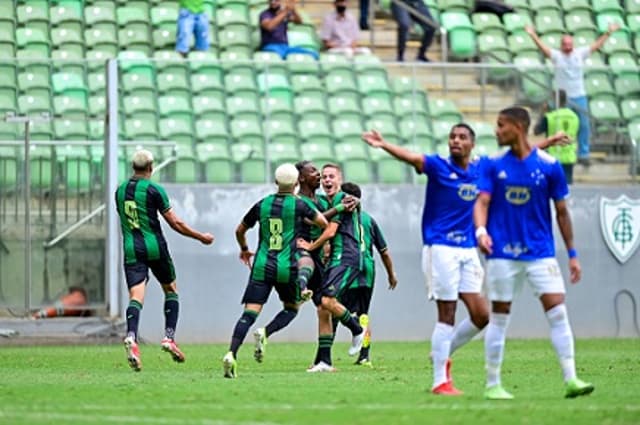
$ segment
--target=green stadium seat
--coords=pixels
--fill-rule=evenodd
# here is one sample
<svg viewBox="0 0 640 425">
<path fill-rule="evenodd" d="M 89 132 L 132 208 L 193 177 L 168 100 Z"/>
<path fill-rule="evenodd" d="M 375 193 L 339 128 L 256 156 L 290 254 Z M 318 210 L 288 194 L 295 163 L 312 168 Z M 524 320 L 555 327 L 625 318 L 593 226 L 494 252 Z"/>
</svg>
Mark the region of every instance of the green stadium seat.
<svg viewBox="0 0 640 425">
<path fill-rule="evenodd" d="M 623 14 L 624 10 L 621 5 L 619 0 L 591 0 L 591 5 L 594 12 L 596 14 L 611 12 L 616 13 Z"/>
<path fill-rule="evenodd" d="M 475 137 L 476 145 L 480 143 L 486 145 L 491 143 L 496 144 L 495 132 L 494 131 L 494 126 L 485 122 L 471 122 L 470 125 L 474 131 Z"/>
<path fill-rule="evenodd" d="M 359 141 L 364 130 L 363 123 L 361 119 L 346 118 L 337 118 L 332 121 L 332 125 L 333 133 L 335 138 L 340 141 L 351 140 L 355 140 Z"/>
<path fill-rule="evenodd" d="M 262 131 L 261 122 L 257 119 L 237 118 L 231 120 L 229 124 L 231 135 L 237 141 L 241 141 L 256 146 L 262 146 L 264 143 L 264 132 Z"/>
<path fill-rule="evenodd" d="M 233 51 L 234 54 L 243 54 L 244 57 L 249 58 L 252 52 L 251 47 L 252 43 L 251 42 L 250 35 L 244 27 L 237 28 L 237 23 L 236 25 L 230 26 L 218 31 L 218 41 L 220 49 L 224 50 Z"/>
<path fill-rule="evenodd" d="M 293 121 L 284 119 L 270 119 L 264 123 L 264 134 L 269 144 L 274 143 L 294 145 L 298 145 L 298 138 L 297 131 L 295 130 Z"/>
<path fill-rule="evenodd" d="M 203 143 L 212 143 L 218 145 L 222 145 L 226 146 L 230 143 L 229 138 L 229 133 L 226 124 L 226 119 L 215 116 L 211 117 L 208 117 L 197 120 L 195 124 L 195 133 L 198 144 Z"/>
<path fill-rule="evenodd" d="M 53 163 L 53 148 L 41 146 L 33 145 L 32 144 L 30 154 L 30 166 L 31 176 L 30 174 L 31 187 L 39 192 L 51 189 L 54 181 L 56 181 L 57 175 L 56 168 Z"/>
<path fill-rule="evenodd" d="M 200 95 L 192 97 L 193 109 L 193 113 L 197 116 L 209 117 L 214 116 L 222 118 L 226 117 L 226 113 L 224 99 L 223 97 L 219 97 L 206 95 Z"/>
<path fill-rule="evenodd" d="M 275 119 L 293 119 L 293 113 L 292 102 L 289 100 L 281 98 L 268 97 L 268 98 L 262 97 L 262 112 L 266 119 L 274 118 Z"/>
<path fill-rule="evenodd" d="M 23 72 L 17 75 L 18 89 L 22 92 L 28 92 L 33 93 L 38 90 L 44 90 L 49 93 L 51 89 L 49 75 L 47 72 L 35 71 L 37 72 Z"/>
<path fill-rule="evenodd" d="M 466 59 L 475 56 L 476 52 L 476 34 L 467 12 L 452 12 L 448 11 L 441 14 L 441 22 L 443 27 L 447 30 L 450 53 L 453 57 Z"/>
<path fill-rule="evenodd" d="M 285 75 L 270 73 L 262 73 L 257 76 L 258 88 L 261 95 L 268 97 L 281 98 L 290 102 L 293 97 L 293 90 L 288 81 Z"/>
<path fill-rule="evenodd" d="M 197 93 L 203 95 L 215 96 L 225 94 L 225 88 L 219 75 L 201 74 L 191 74 L 191 88 L 193 93 Z"/>
<path fill-rule="evenodd" d="M 53 133 L 52 126 L 50 122 L 42 122 L 36 123 L 32 122 L 30 125 L 30 131 L 31 139 L 35 141 L 46 140 L 44 141 L 53 140 Z M 24 139 L 24 126 L 20 126 L 19 137 L 21 140 Z"/>
<path fill-rule="evenodd" d="M 436 120 L 432 120 L 433 133 L 433 137 L 435 140 L 436 150 L 438 145 L 445 144 L 448 140 L 451 129 L 457 123 L 456 121 Z M 448 154 L 448 147 L 447 149 L 447 156 Z"/>
<path fill-rule="evenodd" d="M 640 120 L 640 98 L 635 98 L 631 99 L 623 99 L 620 105 L 623 118 L 628 121 L 636 121 Z"/>
<path fill-rule="evenodd" d="M 147 140 L 154 141 L 158 140 L 158 133 L 156 120 L 149 121 L 136 119 L 127 119 L 124 123 L 124 136 L 125 140 L 138 141 Z"/>
<path fill-rule="evenodd" d="M 86 65 L 90 71 L 95 71 L 99 70 L 103 73 L 106 67 L 106 60 L 117 57 L 117 47 L 102 46 L 97 48 L 90 50 L 86 52 Z"/>
<path fill-rule="evenodd" d="M 203 165 L 204 177 L 204 181 L 208 183 L 230 183 L 234 181 L 235 177 L 235 168 L 229 152 L 226 146 L 213 143 L 203 143 L 196 146 L 197 157 L 199 161 Z"/>
<path fill-rule="evenodd" d="M 376 115 L 380 115 L 384 114 L 390 116 L 388 117 L 393 117 L 395 114 L 394 108 L 392 104 L 389 100 L 384 98 L 370 97 L 366 97 L 362 99 L 362 110 L 365 116 L 370 117 Z"/>
<path fill-rule="evenodd" d="M 550 85 L 550 80 L 551 76 L 549 70 L 539 61 L 537 52 L 533 53 L 530 52 L 519 55 L 514 58 L 514 63 L 520 74 L 521 88 L 523 97 L 532 103 L 539 103 L 545 100 L 548 96 Z"/>
<path fill-rule="evenodd" d="M 429 123 L 422 119 L 415 119 L 409 116 L 401 120 L 399 125 L 400 135 L 403 139 L 409 143 L 416 144 L 418 141 L 433 140 L 433 132 L 428 124 Z"/>
<path fill-rule="evenodd" d="M 615 75 L 628 74 L 637 74 L 639 71 L 637 63 L 633 55 L 625 52 L 626 53 L 616 53 L 609 56 L 609 65 L 611 70 Z"/>
<path fill-rule="evenodd" d="M 150 20 L 148 3 L 144 2 L 127 2 L 127 6 L 121 6 L 116 8 L 116 22 L 121 27 L 127 27 L 144 29 L 149 30 L 149 24 Z"/>
<path fill-rule="evenodd" d="M 258 117 L 260 114 L 259 106 L 255 97 L 251 96 L 232 96 L 226 98 L 226 105 L 227 113 L 230 117 L 237 118 L 251 118 Z"/>
<path fill-rule="evenodd" d="M 576 11 L 584 11 L 592 14 L 592 10 L 590 5 L 589 0 L 560 0 L 561 6 L 565 13 L 568 13 Z"/>
<path fill-rule="evenodd" d="M 181 115 L 179 116 L 173 116 L 160 119 L 158 123 L 159 135 L 161 139 L 171 141 L 185 147 L 189 147 L 193 146 L 193 137 L 194 133 L 193 126 L 193 119 L 189 116 Z"/>
<path fill-rule="evenodd" d="M 625 97 L 629 96 L 636 97 L 640 97 L 640 75 L 631 73 L 621 74 L 616 77 L 614 84 L 616 93 L 621 97 Z"/>
<path fill-rule="evenodd" d="M 36 94 L 25 94 L 18 97 L 18 108 L 21 114 L 48 113 L 51 111 L 51 97 L 46 93 L 39 92 Z"/>
<path fill-rule="evenodd" d="M 633 47 L 632 47 L 628 37 L 625 33 L 621 31 L 617 31 L 610 36 L 605 43 L 602 48 L 603 53 L 609 56 L 620 53 L 626 53 L 633 54 Z"/>
<path fill-rule="evenodd" d="M 65 191 L 85 192 L 91 189 L 91 158 L 89 157 L 87 148 L 78 146 L 67 145 L 57 146 L 55 150 L 58 164 L 62 171 L 62 177 L 64 180 Z"/>
<path fill-rule="evenodd" d="M 318 74 L 320 67 L 320 63 L 311 56 L 307 54 L 296 53 L 292 53 L 286 56 L 286 63 L 291 74 L 301 74 L 304 76 L 310 76 Z"/>
<path fill-rule="evenodd" d="M 556 34 L 563 34 L 565 31 L 565 25 L 562 18 L 560 11 L 552 10 L 544 10 L 538 12 L 534 20 L 535 24 L 536 31 L 540 34 L 547 34 L 551 33 Z"/>
<path fill-rule="evenodd" d="M 224 82 L 225 90 L 230 94 L 235 94 L 240 95 L 244 94 L 255 95 L 258 93 L 258 87 L 256 83 L 256 80 L 253 74 L 249 75 L 242 73 L 229 73 L 224 76 Z"/>
<path fill-rule="evenodd" d="M 6 193 L 8 191 L 14 191 L 17 187 L 19 172 L 18 153 L 16 147 L 4 146 L 0 148 L 0 192 Z"/>
<path fill-rule="evenodd" d="M 416 79 L 410 77 L 402 76 L 400 77 L 394 77 L 390 78 L 391 87 L 396 96 L 401 96 L 405 94 L 410 94 L 418 92 L 424 92 L 424 89 Z"/>
<path fill-rule="evenodd" d="M 15 113 L 18 112 L 18 106 L 16 98 L 16 92 L 15 87 L 11 88 L 4 88 L 0 87 L 0 97 L 3 101 L 0 104 L 0 113 L 13 112 Z M 0 137 L 2 137 L 3 131 L 1 128 L 2 126 L 2 122 L 0 122 Z"/>
<path fill-rule="evenodd" d="M 294 106 L 294 110 L 297 114 L 309 116 L 309 113 L 314 113 L 318 115 L 326 116 L 327 107 L 324 93 L 308 93 L 306 94 L 302 94 L 296 97 L 293 102 Z"/>
<path fill-rule="evenodd" d="M 438 7 L 441 11 L 461 13 L 469 13 L 473 8 L 472 3 L 467 0 L 438 0 L 437 3 Z"/>
<path fill-rule="evenodd" d="M 110 33 L 106 30 L 102 29 L 93 28 L 85 30 L 84 35 L 85 42 L 87 46 L 91 46 L 92 49 L 100 50 L 104 49 L 108 49 L 109 52 L 113 52 L 113 49 L 118 49 L 118 42 L 116 33 Z M 114 57 L 113 55 L 108 57 Z"/>
<path fill-rule="evenodd" d="M 192 73 L 199 75 L 203 74 L 212 75 L 218 75 L 221 79 L 222 75 L 222 67 L 217 55 L 211 51 L 194 51 L 189 54 L 189 58 L 188 65 Z"/>
<path fill-rule="evenodd" d="M 332 96 L 327 99 L 328 107 L 328 111 L 333 117 L 348 116 L 360 116 L 362 109 L 360 105 L 353 97 L 346 96 L 342 96 L 338 95 Z"/>
<path fill-rule="evenodd" d="M 472 24 L 477 34 L 483 34 L 504 35 L 505 29 L 500 19 L 497 15 L 490 13 L 474 13 L 471 17 Z"/>
<path fill-rule="evenodd" d="M 341 54 L 337 54 L 327 53 L 324 52 L 320 54 L 319 61 L 322 71 L 326 75 L 338 69 L 350 71 L 352 70 L 352 63 L 345 56 Z"/>
<path fill-rule="evenodd" d="M 61 73 L 54 73 L 51 77 L 53 93 L 74 96 L 78 96 L 86 98 L 88 95 L 88 91 L 83 79 L 84 78 L 82 74 Z"/>
<path fill-rule="evenodd" d="M 99 120 L 91 120 L 88 122 L 89 132 L 88 136 L 90 140 L 103 141 L 105 132 L 105 121 L 103 120 L 97 121 Z"/>
<path fill-rule="evenodd" d="M 359 92 L 363 96 L 376 97 L 391 100 L 392 98 L 392 92 L 390 87 L 386 78 L 378 75 L 364 75 L 357 77 L 357 84 Z"/>
<path fill-rule="evenodd" d="M 16 19 L 15 16 L 15 4 L 12 2 L 0 2 L 0 21 L 5 22 L 10 22 L 14 24 Z"/>
<path fill-rule="evenodd" d="M 171 70 L 173 71 L 164 71 L 157 74 L 157 85 L 156 87 L 159 93 L 164 94 L 189 94 L 191 90 L 190 89 L 189 83 L 186 72 L 178 72 Z"/>
<path fill-rule="evenodd" d="M 603 33 L 608 31 L 608 28 L 611 23 L 615 23 L 619 24 L 621 28 L 612 35 L 615 35 L 620 32 L 628 33 L 629 30 L 625 22 L 622 14 L 617 12 L 603 12 L 595 15 L 596 25 L 599 32 Z"/>
<path fill-rule="evenodd" d="M 178 5 L 174 2 L 166 2 L 151 8 L 150 13 L 151 22 L 154 28 L 162 29 L 167 28 L 175 28 L 178 17 Z"/>
<path fill-rule="evenodd" d="M 640 121 L 635 121 L 637 122 L 633 122 L 629 123 L 628 127 L 628 131 L 629 135 L 632 140 L 636 141 L 637 144 L 640 145 Z"/>
<path fill-rule="evenodd" d="M 88 82 L 87 86 L 90 94 L 104 94 L 106 90 L 106 81 L 104 72 L 92 72 L 87 74 L 87 82 Z"/>
<path fill-rule="evenodd" d="M 235 147 L 235 152 L 239 152 L 238 157 L 244 157 L 243 160 L 233 160 L 238 165 L 241 183 L 267 183 L 268 178 L 265 166 L 266 166 L 266 162 L 264 158 L 264 153 L 258 152 L 255 147 L 244 144 L 237 144 L 232 146 L 232 157 Z"/>
<path fill-rule="evenodd" d="M 199 161 L 193 154 L 191 149 L 182 149 L 178 148 L 176 159 L 174 163 L 169 166 L 164 175 L 172 182 L 185 184 L 200 182 L 200 172 Z"/>
<path fill-rule="evenodd" d="M 512 54 L 517 55 L 524 53 L 538 53 L 538 49 L 534 42 L 528 35 L 524 33 L 519 32 L 508 36 L 508 43 L 509 49 Z"/>
<path fill-rule="evenodd" d="M 585 89 L 587 94 L 591 100 L 600 99 L 614 100 L 615 101 L 617 97 L 615 92 L 608 77 L 604 75 L 600 74 L 595 74 L 585 78 Z"/>
<path fill-rule="evenodd" d="M 330 143 L 333 139 L 333 134 L 328 125 L 327 121 L 311 118 L 302 118 L 298 123 L 298 127 L 300 135 L 303 139 L 309 142 L 320 142 L 325 141 Z"/>
<path fill-rule="evenodd" d="M 85 6 L 84 11 L 85 25 L 91 28 L 101 28 L 107 30 L 111 29 L 115 34 L 116 26 L 117 26 L 116 19 L 115 6 L 113 2 L 103 1 L 98 4 L 88 5 Z"/>
<path fill-rule="evenodd" d="M 54 96 L 53 101 L 55 115 L 65 118 L 85 119 L 88 111 L 88 106 L 87 101 L 84 97 L 68 96 L 62 95 L 64 96 Z"/>
<path fill-rule="evenodd" d="M 324 92 L 324 88 L 320 79 L 315 75 L 307 75 L 302 74 L 298 75 L 291 75 L 291 85 L 293 89 L 296 94 L 307 93 L 311 91 L 316 92 Z"/>
<path fill-rule="evenodd" d="M 224 28 L 232 24 L 237 25 L 241 25 L 249 27 L 249 21 L 248 10 L 246 6 L 242 5 L 243 7 L 236 8 L 226 7 L 219 7 L 216 11 L 215 21 L 219 28 Z"/>
<path fill-rule="evenodd" d="M 288 72 L 287 68 L 287 62 L 283 61 L 278 53 L 272 52 L 258 51 L 253 54 L 253 60 L 257 70 L 264 73 L 269 74 L 277 74 L 286 77 Z"/>
<path fill-rule="evenodd" d="M 38 29 L 26 28 L 18 28 L 16 31 L 16 41 L 18 48 L 40 52 L 48 56 L 50 51 L 50 41 L 48 37 L 48 31 L 44 32 Z"/>
<path fill-rule="evenodd" d="M 524 31 L 525 26 L 532 25 L 533 23 L 529 15 L 522 13 L 506 13 L 502 17 L 506 31 L 511 34 L 516 33 L 524 33 L 524 36 L 528 36 Z"/>
<path fill-rule="evenodd" d="M 622 118 L 618 105 L 616 101 L 608 100 L 599 99 L 595 100 L 589 100 L 589 107 L 591 116 L 596 117 L 598 122 L 603 122 L 607 124 L 617 126 L 621 122 Z"/>
<path fill-rule="evenodd" d="M 40 1 L 31 1 L 27 4 L 17 6 L 16 15 L 18 24 L 27 25 L 31 28 L 36 28 L 44 32 L 48 32 L 50 19 L 49 14 L 48 2 L 45 0 Z"/>
<path fill-rule="evenodd" d="M 152 38 L 153 48 L 157 50 L 170 48 L 175 46 L 176 42 L 176 28 L 161 28 L 153 31 Z"/>
<path fill-rule="evenodd" d="M 601 55 L 598 54 L 598 52 L 594 52 L 588 57 L 584 61 L 584 73 L 586 77 L 596 74 L 602 74 L 608 77 L 610 73 L 608 68 L 604 62 Z"/>
<path fill-rule="evenodd" d="M 161 71 L 176 72 L 187 72 L 188 67 L 184 60 L 180 54 L 174 50 L 155 50 L 153 54 L 153 59 L 155 63 L 157 70 Z"/>
<path fill-rule="evenodd" d="M 428 103 L 430 116 L 434 119 L 461 122 L 463 119 L 462 115 L 452 100 L 441 98 L 439 99 L 429 99 Z"/>
<path fill-rule="evenodd" d="M 86 121 L 80 120 L 54 120 L 53 124 L 54 136 L 57 140 L 77 140 L 81 141 L 88 140 L 88 130 Z"/>
<path fill-rule="evenodd" d="M 478 42 L 478 48 L 481 53 L 495 53 L 501 51 L 506 51 L 510 48 L 507 46 L 506 39 L 502 35 L 493 33 L 484 33 L 479 35 Z"/>
<path fill-rule="evenodd" d="M 394 100 L 394 109 L 397 116 L 401 118 L 407 116 L 408 114 L 419 117 L 425 120 L 429 117 L 429 113 L 427 109 L 427 101 L 424 96 L 416 95 L 417 96 L 410 95 L 403 97 L 396 97 Z"/>
<path fill-rule="evenodd" d="M 371 54 L 361 54 L 357 55 L 353 58 L 354 69 L 355 73 L 360 76 L 367 75 L 371 75 L 387 79 L 387 71 L 384 65 L 381 61 L 379 57 Z"/>
<path fill-rule="evenodd" d="M 383 158 L 385 157 L 379 159 L 375 162 L 377 170 L 378 182 L 388 184 L 396 184 L 405 183 L 408 181 L 407 172 L 407 165 L 393 158 Z"/>
<path fill-rule="evenodd" d="M 161 117 L 173 117 L 185 115 L 191 117 L 193 109 L 191 105 L 191 94 L 187 95 L 170 95 L 160 96 L 158 99 L 158 112 Z"/>
<path fill-rule="evenodd" d="M 530 13 L 532 6 L 530 5 L 528 0 L 505 0 L 505 3 L 513 7 L 517 10 L 523 12 Z"/>
<path fill-rule="evenodd" d="M 274 143 L 272 142 L 267 145 L 268 158 L 271 163 L 273 169 L 284 163 L 295 163 L 299 161 L 300 157 L 300 153 L 298 148 L 296 145 L 279 143 Z"/>
<path fill-rule="evenodd" d="M 105 97 L 102 95 L 89 96 L 88 105 L 90 115 L 95 116 L 103 116 L 106 111 L 106 104 Z"/>
<path fill-rule="evenodd" d="M 55 27 L 61 27 L 74 30 L 81 34 L 84 23 L 82 2 L 63 2 L 65 3 L 60 3 L 56 6 L 50 8 L 50 24 Z"/>
<path fill-rule="evenodd" d="M 575 10 L 565 14 L 564 18 L 565 28 L 571 28 L 573 32 L 585 30 L 591 31 L 595 31 L 596 27 L 593 21 L 592 14 L 587 10 Z"/>
<path fill-rule="evenodd" d="M 346 179 L 362 184 L 374 183 L 373 172 L 371 167 L 371 163 L 368 158 L 349 158 L 341 161 L 341 165 L 343 173 Z"/>
<path fill-rule="evenodd" d="M 335 155 L 333 151 L 333 143 L 313 142 L 308 142 L 301 145 L 300 148 L 303 158 L 314 162 L 318 166 L 322 164 L 333 162 L 335 161 Z"/>
<path fill-rule="evenodd" d="M 288 26 L 287 37 L 290 46 L 296 46 L 306 48 L 317 52 L 320 48 L 320 44 L 315 28 L 311 25 L 296 25 L 290 23 Z"/>
</svg>

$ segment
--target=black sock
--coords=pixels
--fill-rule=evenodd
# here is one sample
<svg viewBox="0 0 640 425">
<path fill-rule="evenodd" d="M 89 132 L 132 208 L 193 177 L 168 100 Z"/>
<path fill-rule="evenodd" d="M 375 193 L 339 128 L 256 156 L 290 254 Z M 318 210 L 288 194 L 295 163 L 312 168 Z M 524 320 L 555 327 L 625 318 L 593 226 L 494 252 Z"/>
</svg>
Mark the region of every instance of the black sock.
<svg viewBox="0 0 640 425">
<path fill-rule="evenodd" d="M 244 310 L 242 315 L 236 324 L 233 333 L 231 341 L 230 350 L 233 354 L 234 358 L 236 358 L 238 349 L 242 344 L 250 328 L 256 320 L 258 313 L 254 311 L 248 310 Z"/>
<path fill-rule="evenodd" d="M 265 328 L 266 336 L 270 336 L 274 333 L 282 329 L 288 325 L 297 315 L 298 311 L 293 309 L 285 308 L 279 312 Z"/>
<path fill-rule="evenodd" d="M 164 312 L 165 316 L 165 335 L 167 338 L 174 339 L 178 319 L 179 309 L 179 303 L 178 294 L 174 292 L 170 292 L 165 294 Z"/>
<path fill-rule="evenodd" d="M 369 355 L 370 345 L 366 347 L 362 347 L 358 358 L 358 362 L 362 360 L 369 359 Z"/>
<path fill-rule="evenodd" d="M 315 364 L 317 364 L 322 361 L 329 365 L 332 365 L 331 350 L 334 338 L 334 334 L 326 334 L 324 335 L 320 334 L 318 340 L 318 349 Z"/>
<path fill-rule="evenodd" d="M 314 269 L 313 265 L 309 266 L 304 265 L 298 269 L 297 282 L 298 286 L 301 291 L 307 288 L 309 278 L 313 275 Z"/>
<path fill-rule="evenodd" d="M 357 335 L 363 332 L 363 328 L 360 325 L 356 317 L 352 316 L 350 312 L 345 309 L 345 312 L 337 319 L 350 330 L 353 336 Z"/>
<path fill-rule="evenodd" d="M 142 303 L 136 300 L 130 300 L 128 307 L 126 311 L 127 329 L 127 337 L 131 336 L 136 342 L 137 340 L 139 319 L 140 317 L 140 313 L 143 307 Z"/>
</svg>

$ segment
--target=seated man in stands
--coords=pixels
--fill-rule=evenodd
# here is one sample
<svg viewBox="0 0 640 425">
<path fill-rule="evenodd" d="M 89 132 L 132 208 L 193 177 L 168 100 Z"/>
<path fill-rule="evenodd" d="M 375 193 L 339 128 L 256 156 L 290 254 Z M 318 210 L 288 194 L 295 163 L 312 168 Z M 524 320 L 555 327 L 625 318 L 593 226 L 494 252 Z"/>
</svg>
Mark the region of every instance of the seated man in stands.
<svg viewBox="0 0 640 425">
<path fill-rule="evenodd" d="M 350 12 L 346 10 L 346 0 L 335 0 L 335 11 L 327 13 L 324 18 L 320 36 L 327 51 L 331 53 L 340 53 L 352 58 L 353 54 L 370 54 L 370 50 L 365 47 L 358 47 L 359 28 L 356 20 Z"/>
<path fill-rule="evenodd" d="M 91 313 L 82 307 L 88 304 L 88 299 L 86 291 L 81 287 L 73 286 L 68 289 L 68 292 L 57 300 L 53 306 L 45 307 L 32 314 L 33 319 L 38 319 L 58 317 L 87 316 Z"/>
<path fill-rule="evenodd" d="M 300 53 L 312 55 L 316 59 L 318 59 L 318 53 L 312 50 L 300 47 L 292 47 L 288 45 L 287 30 L 287 26 L 289 21 L 299 24 L 303 22 L 295 7 L 295 0 L 285 0 L 281 4 L 281 0 L 270 0 L 268 9 L 264 10 L 259 16 L 259 20 L 261 32 L 261 41 L 260 50 L 274 52 L 278 54 L 284 59 L 289 53 Z"/>
</svg>

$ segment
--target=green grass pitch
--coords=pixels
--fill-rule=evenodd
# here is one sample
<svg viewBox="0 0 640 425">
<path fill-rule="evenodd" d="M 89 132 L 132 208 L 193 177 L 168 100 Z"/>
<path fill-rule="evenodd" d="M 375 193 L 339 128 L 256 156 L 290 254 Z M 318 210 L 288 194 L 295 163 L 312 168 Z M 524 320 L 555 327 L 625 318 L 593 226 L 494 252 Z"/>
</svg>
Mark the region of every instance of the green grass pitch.
<svg viewBox="0 0 640 425">
<path fill-rule="evenodd" d="M 184 364 L 176 364 L 155 344 L 141 345 L 143 369 L 140 373 L 131 372 L 121 345 L 10 347 L 0 347 L 0 424 L 193 424 L 214 425 L 237 424 L 448 424 L 640 424 L 640 340 L 578 340 L 576 344 L 578 375 L 597 387 L 591 396 L 570 400 L 564 399 L 560 369 L 548 340 L 507 340 L 502 384 L 517 397 L 512 401 L 487 401 L 482 398 L 484 377 L 482 341 L 474 341 L 454 355 L 453 375 L 456 386 L 466 393 L 459 398 L 430 395 L 431 375 L 428 343 L 372 342 L 373 369 L 353 365 L 345 343 L 336 344 L 333 351 L 336 373 L 312 374 L 304 372 L 315 352 L 314 344 L 270 343 L 263 364 L 253 361 L 252 338 L 248 338 L 239 355 L 239 379 L 229 380 L 222 377 L 221 360 L 227 345 L 183 345 L 187 359 Z"/>
</svg>

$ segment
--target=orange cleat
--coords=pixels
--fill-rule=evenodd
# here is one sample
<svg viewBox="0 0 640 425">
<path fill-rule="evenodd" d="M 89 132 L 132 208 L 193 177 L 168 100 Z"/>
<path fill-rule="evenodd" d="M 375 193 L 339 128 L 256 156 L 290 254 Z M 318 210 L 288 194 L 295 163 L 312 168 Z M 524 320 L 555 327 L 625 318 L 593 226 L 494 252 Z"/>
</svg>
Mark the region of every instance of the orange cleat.
<svg viewBox="0 0 640 425">
<path fill-rule="evenodd" d="M 463 394 L 463 392 L 455 388 L 452 383 L 449 381 L 443 383 L 432 389 L 433 394 L 449 396 L 458 396 Z"/>
</svg>

